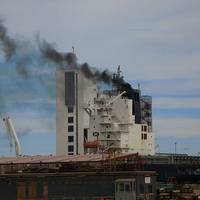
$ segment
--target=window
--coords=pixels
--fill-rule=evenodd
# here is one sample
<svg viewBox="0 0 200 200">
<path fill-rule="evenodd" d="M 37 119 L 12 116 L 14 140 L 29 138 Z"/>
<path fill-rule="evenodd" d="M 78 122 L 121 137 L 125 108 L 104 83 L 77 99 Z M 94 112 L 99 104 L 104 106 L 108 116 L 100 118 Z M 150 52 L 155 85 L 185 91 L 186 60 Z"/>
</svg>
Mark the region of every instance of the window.
<svg viewBox="0 0 200 200">
<path fill-rule="evenodd" d="M 68 142 L 74 142 L 74 136 L 68 136 Z"/>
<path fill-rule="evenodd" d="M 74 126 L 70 125 L 69 127 L 68 125 L 68 132 L 73 132 L 74 130 Z"/>
<path fill-rule="evenodd" d="M 84 128 L 84 141 L 86 142 L 88 139 L 88 129 L 86 128 Z"/>
<path fill-rule="evenodd" d="M 145 185 L 141 184 L 140 183 L 139 188 L 140 193 L 142 193 L 143 195 L 144 191 L 144 186 Z"/>
<path fill-rule="evenodd" d="M 146 109 L 151 110 L 151 104 L 146 104 Z"/>
<path fill-rule="evenodd" d="M 150 113 L 146 113 L 146 116 L 144 117 L 151 117 L 151 114 Z"/>
<path fill-rule="evenodd" d="M 124 185 L 125 184 L 121 183 L 119 185 L 119 190 L 120 192 L 124 192 Z"/>
<path fill-rule="evenodd" d="M 148 193 L 152 193 L 153 192 L 152 185 L 153 184 L 148 184 Z"/>
<path fill-rule="evenodd" d="M 73 145 L 69 145 L 68 148 L 68 152 L 73 152 L 74 150 L 74 146 Z"/>
<path fill-rule="evenodd" d="M 73 123 L 74 122 L 74 118 L 72 117 L 68 117 L 68 123 Z"/>
<path fill-rule="evenodd" d="M 134 98 L 136 102 L 139 102 L 139 93 L 135 93 Z"/>
<path fill-rule="evenodd" d="M 136 183 L 134 183 L 136 182 L 132 183 L 132 191 L 135 191 L 136 189 Z"/>
<path fill-rule="evenodd" d="M 144 140 L 147 140 L 147 134 L 144 134 Z"/>
<path fill-rule="evenodd" d="M 74 153 L 68 153 L 68 155 L 74 155 Z"/>
<path fill-rule="evenodd" d="M 125 185 L 125 192 L 129 192 L 130 190 L 130 186 L 127 182 Z"/>
<path fill-rule="evenodd" d="M 133 184 L 135 183 L 130 182 L 130 187 L 131 191 L 134 191 Z"/>
<path fill-rule="evenodd" d="M 68 109 L 68 113 L 73 113 L 74 112 L 74 108 L 71 106 L 69 106 Z"/>
<path fill-rule="evenodd" d="M 141 135 L 141 139 L 143 140 L 143 132 Z"/>
</svg>

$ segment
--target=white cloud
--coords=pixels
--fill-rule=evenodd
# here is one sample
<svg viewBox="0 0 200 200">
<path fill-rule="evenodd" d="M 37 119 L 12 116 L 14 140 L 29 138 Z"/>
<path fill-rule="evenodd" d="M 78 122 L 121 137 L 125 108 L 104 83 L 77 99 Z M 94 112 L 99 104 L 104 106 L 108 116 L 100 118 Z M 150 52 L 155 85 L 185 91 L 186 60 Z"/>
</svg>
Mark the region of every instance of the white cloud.
<svg viewBox="0 0 200 200">
<path fill-rule="evenodd" d="M 187 137 L 200 136 L 200 120 L 198 119 L 193 119 L 187 118 L 189 119 L 183 119 L 171 118 L 169 119 L 155 119 L 154 122 L 154 131 L 157 136 L 170 136 L 183 137 Z"/>
<path fill-rule="evenodd" d="M 185 78 L 187 79 L 174 79 L 158 80 L 148 81 L 141 84 L 141 88 L 143 92 L 146 91 L 151 95 L 158 95 L 156 96 L 165 95 L 188 95 L 188 96 L 192 94 L 193 95 L 199 95 L 200 93 L 200 79 L 198 78 L 193 79 L 189 79 Z"/>
<path fill-rule="evenodd" d="M 200 109 L 200 98 L 177 98 L 161 97 L 159 98 L 154 98 L 153 102 L 154 102 L 153 104 L 154 108 L 161 108 L 165 109 L 170 108 L 177 108 L 182 109 L 189 108 Z"/>
<path fill-rule="evenodd" d="M 6 98 L 6 104 L 10 106 L 18 104 L 16 103 L 16 99 L 20 99 L 23 95 L 23 99 L 19 102 L 21 103 L 17 103 L 20 104 L 22 107 L 24 104 L 28 104 L 32 106 L 37 107 L 39 105 L 45 104 L 47 107 L 47 105 L 50 106 L 55 106 L 56 101 L 55 98 L 55 97 L 50 98 L 46 97 L 41 97 L 41 95 L 33 94 L 29 94 L 25 95 L 27 94 L 22 92 L 21 93 L 19 92 L 18 94 L 14 94 L 7 97 Z"/>
</svg>

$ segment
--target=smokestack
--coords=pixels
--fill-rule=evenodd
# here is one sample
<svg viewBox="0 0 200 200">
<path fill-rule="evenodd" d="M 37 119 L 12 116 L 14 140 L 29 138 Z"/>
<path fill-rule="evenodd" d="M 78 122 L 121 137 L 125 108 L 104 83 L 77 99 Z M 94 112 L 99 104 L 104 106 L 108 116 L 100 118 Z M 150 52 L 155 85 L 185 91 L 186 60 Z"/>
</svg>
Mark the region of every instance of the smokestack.
<svg viewBox="0 0 200 200">
<path fill-rule="evenodd" d="M 120 66 L 118 66 L 117 73 L 113 75 L 112 82 L 113 85 L 116 90 L 121 93 L 121 92 L 125 91 L 126 93 L 122 95 L 130 99 L 134 98 L 133 97 L 133 89 L 131 85 L 124 80 L 122 74 L 121 76 L 121 71 Z"/>
</svg>

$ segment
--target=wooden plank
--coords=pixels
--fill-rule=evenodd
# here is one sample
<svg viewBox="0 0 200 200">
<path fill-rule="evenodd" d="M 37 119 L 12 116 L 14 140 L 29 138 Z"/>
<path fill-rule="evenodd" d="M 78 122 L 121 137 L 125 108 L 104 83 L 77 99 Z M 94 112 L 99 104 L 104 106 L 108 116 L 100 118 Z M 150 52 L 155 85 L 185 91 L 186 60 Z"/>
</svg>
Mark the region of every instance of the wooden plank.
<svg viewBox="0 0 200 200">
<path fill-rule="evenodd" d="M 29 182 L 28 189 L 28 196 L 30 200 L 37 200 L 37 183 L 32 181 L 33 182 Z"/>
<path fill-rule="evenodd" d="M 44 200 L 48 200 L 48 183 L 46 180 L 43 184 L 43 198 Z"/>
<path fill-rule="evenodd" d="M 17 200 L 26 200 L 26 183 L 24 182 L 18 182 L 17 185 Z"/>
</svg>

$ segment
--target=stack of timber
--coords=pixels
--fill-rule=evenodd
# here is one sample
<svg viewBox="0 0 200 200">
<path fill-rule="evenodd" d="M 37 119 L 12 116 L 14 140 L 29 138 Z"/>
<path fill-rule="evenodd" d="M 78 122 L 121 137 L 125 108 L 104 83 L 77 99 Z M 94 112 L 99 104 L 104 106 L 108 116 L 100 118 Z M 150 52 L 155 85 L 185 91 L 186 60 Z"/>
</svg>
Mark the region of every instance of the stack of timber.
<svg viewBox="0 0 200 200">
<path fill-rule="evenodd" d="M 191 200 L 195 199 L 195 195 L 196 196 L 194 193 L 192 188 L 184 185 L 184 186 L 180 188 L 180 193 L 174 193 L 177 195 L 178 199 L 187 200 Z"/>
<path fill-rule="evenodd" d="M 161 200 L 197 200 L 199 199 L 197 194 L 193 189 L 193 188 L 188 185 L 185 185 L 181 186 L 177 186 L 173 188 L 174 187 L 163 187 L 159 189 L 158 199 Z"/>
<path fill-rule="evenodd" d="M 171 200 L 172 198 L 172 190 L 168 188 L 161 188 L 159 191 L 159 200 Z"/>
</svg>

